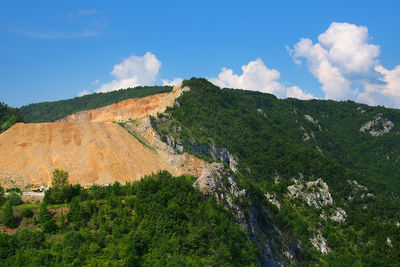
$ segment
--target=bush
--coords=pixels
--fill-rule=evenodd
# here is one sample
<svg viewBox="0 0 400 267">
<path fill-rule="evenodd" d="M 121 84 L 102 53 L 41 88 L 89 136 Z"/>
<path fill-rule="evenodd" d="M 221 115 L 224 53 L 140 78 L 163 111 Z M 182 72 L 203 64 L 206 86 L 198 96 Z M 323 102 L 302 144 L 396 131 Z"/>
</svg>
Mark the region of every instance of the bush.
<svg viewBox="0 0 400 267">
<path fill-rule="evenodd" d="M 51 234 L 56 232 L 58 228 L 57 225 L 53 219 L 51 219 L 42 224 L 42 229 L 44 233 L 49 233 Z"/>
<path fill-rule="evenodd" d="M 24 218 L 32 218 L 34 213 L 33 213 L 32 209 L 28 208 L 24 209 L 21 213 L 21 216 Z"/>
<path fill-rule="evenodd" d="M 12 206 L 17 206 L 23 203 L 23 202 L 21 198 L 20 194 L 16 193 L 18 192 L 13 191 L 12 192 L 11 191 L 7 197 L 7 200 L 10 204 Z"/>
<path fill-rule="evenodd" d="M 18 225 L 18 219 L 15 215 L 14 217 L 13 210 L 11 204 L 7 201 L 3 207 L 2 209 L 1 216 L 1 222 L 6 226 L 10 228 L 16 228 Z"/>
<path fill-rule="evenodd" d="M 14 188 L 10 188 L 6 189 L 6 192 L 15 192 L 21 194 L 22 193 L 21 189 L 17 187 L 12 187 Z"/>
</svg>

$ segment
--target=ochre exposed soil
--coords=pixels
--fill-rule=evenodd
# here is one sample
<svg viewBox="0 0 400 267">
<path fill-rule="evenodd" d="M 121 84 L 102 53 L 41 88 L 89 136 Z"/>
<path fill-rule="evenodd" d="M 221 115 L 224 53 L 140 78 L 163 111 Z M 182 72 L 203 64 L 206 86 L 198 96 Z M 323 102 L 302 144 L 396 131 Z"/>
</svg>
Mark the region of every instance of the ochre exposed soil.
<svg viewBox="0 0 400 267">
<path fill-rule="evenodd" d="M 187 89 L 178 87 L 174 87 L 173 91 L 169 93 L 163 93 L 136 99 L 128 99 L 105 107 L 79 112 L 65 117 L 57 121 L 67 122 L 80 121 L 103 122 L 127 121 L 129 119 L 135 119 L 147 117 L 148 115 L 154 116 L 165 111 L 166 108 L 172 106 L 179 95 Z"/>
<path fill-rule="evenodd" d="M 56 168 L 63 169 L 69 173 L 69 181 L 74 184 L 103 184 L 118 181 L 123 182 L 137 180 L 144 176 L 160 170 L 167 170 L 174 175 L 190 174 L 198 177 L 209 164 L 189 154 L 178 155 L 165 144 L 161 142 L 149 123 L 148 115 L 155 115 L 175 103 L 175 99 L 181 94 L 183 88 L 175 88 L 171 93 L 155 95 L 139 99 L 130 99 L 99 109 L 81 112 L 67 117 L 57 122 L 30 124 L 18 123 L 0 135 L 0 183 L 4 187 L 51 184 L 52 171 Z M 130 123 L 132 128 L 141 138 L 153 148 L 149 149 L 141 143 L 125 129 L 115 122 L 129 119 L 140 119 L 134 124 Z"/>
</svg>

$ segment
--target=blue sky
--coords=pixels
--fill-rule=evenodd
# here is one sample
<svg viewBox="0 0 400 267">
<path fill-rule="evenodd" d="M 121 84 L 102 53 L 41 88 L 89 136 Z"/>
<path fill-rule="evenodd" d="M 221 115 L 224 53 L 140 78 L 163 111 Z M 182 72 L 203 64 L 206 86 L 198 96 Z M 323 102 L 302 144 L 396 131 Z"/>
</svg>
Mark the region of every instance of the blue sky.
<svg viewBox="0 0 400 267">
<path fill-rule="evenodd" d="M 86 92 L 107 91 L 123 85 L 162 84 L 177 78 L 206 77 L 219 86 L 236 87 L 273 93 L 281 97 L 349 99 L 374 105 L 400 107 L 400 67 L 396 69 L 400 64 L 400 21 L 398 17 L 400 6 L 398 1 L 177 1 L 2 1 L 0 3 L 0 101 L 15 107 L 35 102 L 48 101 L 70 98 Z"/>
</svg>

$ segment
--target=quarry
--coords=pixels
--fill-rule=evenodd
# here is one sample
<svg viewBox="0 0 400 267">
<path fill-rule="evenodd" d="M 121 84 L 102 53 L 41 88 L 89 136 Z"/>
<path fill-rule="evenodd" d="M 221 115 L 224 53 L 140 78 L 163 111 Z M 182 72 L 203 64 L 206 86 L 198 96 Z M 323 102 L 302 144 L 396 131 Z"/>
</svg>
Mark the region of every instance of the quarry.
<svg viewBox="0 0 400 267">
<path fill-rule="evenodd" d="M 185 174 L 199 176 L 209 164 L 187 153 L 178 154 L 161 141 L 158 135 L 151 127 L 149 117 L 164 112 L 166 108 L 174 105 L 176 98 L 189 89 L 177 86 L 169 93 L 163 93 L 141 98 L 125 100 L 102 108 L 84 111 L 69 115 L 55 122 L 43 123 L 17 123 L 7 131 L 0 135 L 0 174 L 3 178 L 1 182 L 3 187 L 19 187 L 24 188 L 35 185 L 43 185 L 47 186 L 51 184 L 52 171 L 57 168 L 69 172 L 71 183 L 84 185 L 99 184 L 108 184 L 118 181 L 122 183 L 138 180 L 142 177 L 165 169 L 175 176 Z M 118 124 L 127 121 L 130 131 Z"/>
</svg>

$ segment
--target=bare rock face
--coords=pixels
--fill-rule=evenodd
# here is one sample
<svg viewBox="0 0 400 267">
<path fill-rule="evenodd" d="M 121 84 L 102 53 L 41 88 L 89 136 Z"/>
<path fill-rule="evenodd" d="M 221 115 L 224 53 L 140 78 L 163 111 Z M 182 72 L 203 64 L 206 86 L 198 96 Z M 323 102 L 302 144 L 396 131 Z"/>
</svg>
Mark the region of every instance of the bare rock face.
<svg viewBox="0 0 400 267">
<path fill-rule="evenodd" d="M 245 230 L 246 227 L 246 222 L 243 208 L 239 204 L 235 203 L 235 199 L 241 200 L 246 194 L 246 192 L 244 189 L 240 189 L 229 172 L 224 170 L 224 165 L 221 163 L 212 163 L 206 168 L 193 185 L 205 194 L 213 194 L 218 202 L 223 201 L 225 202 L 227 207 L 232 211 L 236 219 L 239 223 Z"/>
<path fill-rule="evenodd" d="M 230 168 L 233 172 L 237 172 L 238 159 L 235 155 L 230 152 L 225 148 L 219 148 L 215 146 L 216 145 L 212 143 L 211 146 L 211 153 L 213 158 L 219 160 L 223 161 L 228 164 Z"/>
<path fill-rule="evenodd" d="M 352 200 L 358 196 L 361 198 L 366 198 L 364 197 L 371 198 L 375 197 L 375 195 L 369 192 L 369 189 L 365 186 L 361 184 L 355 180 L 347 180 L 347 181 L 351 186 L 352 189 L 351 192 L 348 197 L 348 200 Z"/>
<path fill-rule="evenodd" d="M 317 125 L 320 131 L 322 130 L 322 128 L 319 123 L 317 119 L 316 121 L 311 115 L 306 114 L 305 116 L 304 114 L 304 118 L 314 124 Z"/>
<path fill-rule="evenodd" d="M 318 208 L 329 205 L 333 205 L 333 200 L 329 191 L 328 185 L 320 178 L 315 181 L 311 181 L 304 184 L 298 182 L 297 184 L 288 186 L 289 196 L 293 198 L 300 198 L 306 202 L 310 207 Z"/>
<path fill-rule="evenodd" d="M 274 205 L 279 209 L 280 209 L 281 205 L 279 201 L 277 199 L 276 195 L 272 193 L 266 192 L 265 195 L 266 198 L 270 203 Z"/>
<path fill-rule="evenodd" d="M 328 247 L 327 242 L 327 240 L 323 237 L 320 231 L 318 231 L 318 233 L 312 238 L 310 240 L 313 246 L 323 254 L 326 254 L 330 252 L 332 250 Z"/>
<path fill-rule="evenodd" d="M 344 222 L 346 219 L 347 214 L 343 209 L 339 207 L 334 210 L 334 214 L 330 217 L 330 219 L 336 222 Z"/>
<path fill-rule="evenodd" d="M 132 128 L 135 132 L 138 137 L 141 138 L 153 148 L 162 161 L 166 163 L 170 168 L 168 169 L 173 175 L 177 176 L 185 174 L 192 175 L 198 177 L 203 174 L 204 170 L 209 168 L 209 163 L 190 154 L 177 152 L 173 146 L 167 142 L 163 142 L 161 138 L 157 132 L 155 132 L 151 125 L 150 119 L 151 118 L 147 117 L 131 123 L 127 125 Z"/>
<path fill-rule="evenodd" d="M 361 132 L 365 132 L 367 131 L 373 136 L 378 137 L 376 136 L 381 136 L 389 132 L 394 127 L 394 123 L 389 120 L 384 119 L 381 114 L 378 114 L 375 118 L 370 121 L 366 122 L 360 129 Z"/>
</svg>

